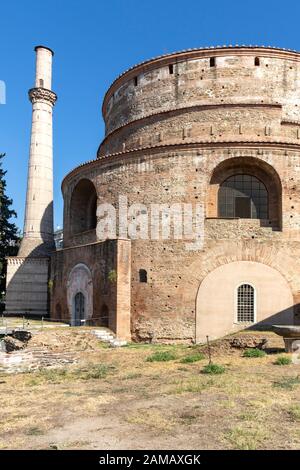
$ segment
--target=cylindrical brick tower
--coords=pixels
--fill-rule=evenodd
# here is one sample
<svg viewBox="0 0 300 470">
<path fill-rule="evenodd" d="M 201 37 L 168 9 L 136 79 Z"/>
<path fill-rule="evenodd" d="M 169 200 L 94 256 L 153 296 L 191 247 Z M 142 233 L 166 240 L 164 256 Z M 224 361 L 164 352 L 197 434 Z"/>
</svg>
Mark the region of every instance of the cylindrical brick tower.
<svg viewBox="0 0 300 470">
<path fill-rule="evenodd" d="M 53 52 L 49 48 L 42 46 L 35 47 L 36 55 L 36 70 L 35 87 L 29 90 L 29 98 L 32 103 L 32 123 L 31 136 L 26 203 L 24 227 L 24 235 L 19 252 L 19 256 L 38 256 L 49 255 L 54 246 L 53 233 L 53 154 L 52 131 L 52 110 L 57 98 L 55 93 L 51 91 L 52 61 Z"/>
<path fill-rule="evenodd" d="M 117 335 L 148 341 L 206 341 L 206 336 L 212 339 L 255 325 L 290 324 L 300 322 L 300 278 L 299 274 L 300 236 L 300 56 L 298 52 L 266 47 L 248 46 L 223 47 L 188 50 L 152 59 L 129 69 L 115 80 L 105 95 L 102 108 L 105 125 L 105 135 L 95 159 L 77 167 L 66 176 L 62 185 L 64 200 L 64 248 L 53 255 L 51 312 L 54 318 L 60 315 L 79 322 L 84 316 L 109 326 Z M 201 243 L 192 245 L 179 232 L 183 224 L 186 205 L 199 213 L 197 236 Z M 86 308 L 78 318 L 75 299 L 78 292 L 84 295 Z M 142 221 L 143 229 L 138 234 L 119 226 L 118 220 L 127 221 L 129 228 Z M 101 231 L 106 215 L 110 211 L 113 230 Z M 169 220 L 170 231 L 165 237 L 163 228 Z M 115 283 L 108 282 L 112 273 Z"/>
</svg>

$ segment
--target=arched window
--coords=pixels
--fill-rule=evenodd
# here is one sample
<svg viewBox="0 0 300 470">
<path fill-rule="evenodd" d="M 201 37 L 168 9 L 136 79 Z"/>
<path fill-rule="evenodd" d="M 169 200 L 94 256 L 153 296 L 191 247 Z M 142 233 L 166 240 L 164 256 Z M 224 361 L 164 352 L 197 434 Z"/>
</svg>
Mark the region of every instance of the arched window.
<svg viewBox="0 0 300 470">
<path fill-rule="evenodd" d="M 234 217 L 241 218 L 264 219 L 268 219 L 268 193 L 264 184 L 257 177 L 247 174 L 236 174 L 226 179 L 220 186 L 218 194 L 218 213 L 219 217 Z"/>
<path fill-rule="evenodd" d="M 251 323 L 255 322 L 255 315 L 256 305 L 255 290 L 253 286 L 249 284 L 242 284 L 237 288 L 236 311 L 236 319 L 238 323 Z"/>
<path fill-rule="evenodd" d="M 144 269 L 140 269 L 139 272 L 139 282 L 142 283 L 147 283 L 147 271 Z"/>
<path fill-rule="evenodd" d="M 70 208 L 70 221 L 71 233 L 75 234 L 94 229 L 96 228 L 97 218 L 96 219 L 97 201 L 97 195 L 95 187 L 93 183 L 89 180 L 83 179 L 76 185 L 74 189 L 71 197 Z"/>
</svg>

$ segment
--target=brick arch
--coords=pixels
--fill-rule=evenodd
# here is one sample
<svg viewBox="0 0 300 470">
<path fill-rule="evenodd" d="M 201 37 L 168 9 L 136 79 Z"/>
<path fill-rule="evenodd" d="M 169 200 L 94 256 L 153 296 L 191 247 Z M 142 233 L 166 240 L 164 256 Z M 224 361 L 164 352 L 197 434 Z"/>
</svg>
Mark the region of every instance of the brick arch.
<svg viewBox="0 0 300 470">
<path fill-rule="evenodd" d="M 195 320 L 196 318 L 196 300 L 201 284 L 207 275 L 219 267 L 226 264 L 238 261 L 252 261 L 264 264 L 278 271 L 290 287 L 294 303 L 295 322 L 300 325 L 300 299 L 299 284 L 295 273 L 298 269 L 298 258 L 291 253 L 288 254 L 283 244 L 275 243 L 271 246 L 260 244 L 252 240 L 236 240 L 233 245 L 231 240 L 224 240 L 216 245 L 212 246 L 208 243 L 198 258 L 196 255 L 194 260 L 191 264 L 187 264 L 182 274 L 182 280 L 188 280 L 188 289 L 182 289 L 181 305 L 187 305 L 190 301 L 194 302 Z"/>
<path fill-rule="evenodd" d="M 72 192 L 70 200 L 69 215 L 69 229 L 72 236 L 89 230 L 95 229 L 97 221 L 96 215 L 97 205 L 97 191 L 92 181 L 84 177 L 83 179 L 79 180 Z"/>
<path fill-rule="evenodd" d="M 199 286 L 196 298 L 196 342 L 204 342 L 207 334 L 212 340 L 221 337 L 247 327 L 254 324 L 238 323 L 236 318 L 237 306 L 237 287 L 242 284 L 250 284 L 257 293 L 254 300 L 255 324 L 266 327 L 275 324 L 292 324 L 294 320 L 294 301 L 290 285 L 278 270 L 260 262 L 242 260 L 227 263 L 219 266 L 206 275 Z"/>
<path fill-rule="evenodd" d="M 218 217 L 218 194 L 220 186 L 227 178 L 241 173 L 245 173 L 254 176 L 264 184 L 267 190 L 269 199 L 269 217 L 271 224 L 281 229 L 282 223 L 282 187 L 281 180 L 276 170 L 270 164 L 263 160 L 255 157 L 249 157 L 242 156 L 228 158 L 220 162 L 212 171 L 208 185 L 206 208 L 206 217 Z"/>
<path fill-rule="evenodd" d="M 193 261 L 190 265 L 186 267 L 186 272 L 188 273 L 192 283 L 198 288 L 205 276 L 218 267 L 225 264 L 236 261 L 254 261 L 263 263 L 279 271 L 281 274 L 291 286 L 292 291 L 295 296 L 298 292 L 298 286 L 294 274 L 297 269 L 297 259 L 293 256 L 287 253 L 284 246 L 282 247 L 276 243 L 271 247 L 267 247 L 263 244 L 258 244 L 250 240 L 236 240 L 233 246 L 232 240 L 223 240 L 220 244 L 216 245 L 212 248 L 208 248 L 207 251 L 201 253 L 201 257 Z"/>
</svg>

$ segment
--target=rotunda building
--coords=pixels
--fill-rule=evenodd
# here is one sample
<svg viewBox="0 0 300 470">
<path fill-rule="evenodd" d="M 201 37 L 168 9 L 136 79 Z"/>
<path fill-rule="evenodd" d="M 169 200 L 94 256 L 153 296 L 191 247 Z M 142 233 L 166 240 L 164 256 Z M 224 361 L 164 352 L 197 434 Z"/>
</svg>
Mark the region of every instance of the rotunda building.
<svg viewBox="0 0 300 470">
<path fill-rule="evenodd" d="M 171 341 L 204 342 L 207 336 L 214 339 L 244 328 L 258 327 L 265 328 L 273 324 L 300 323 L 300 277 L 299 273 L 300 235 L 300 53 L 293 51 L 275 48 L 238 46 L 196 49 L 162 56 L 132 67 L 115 80 L 104 97 L 102 111 L 105 124 L 105 136 L 99 147 L 95 160 L 84 163 L 70 172 L 62 183 L 64 202 L 64 246 L 51 257 L 51 317 L 71 320 L 73 325 L 84 324 L 107 326 L 121 338 L 142 341 Z"/>
</svg>

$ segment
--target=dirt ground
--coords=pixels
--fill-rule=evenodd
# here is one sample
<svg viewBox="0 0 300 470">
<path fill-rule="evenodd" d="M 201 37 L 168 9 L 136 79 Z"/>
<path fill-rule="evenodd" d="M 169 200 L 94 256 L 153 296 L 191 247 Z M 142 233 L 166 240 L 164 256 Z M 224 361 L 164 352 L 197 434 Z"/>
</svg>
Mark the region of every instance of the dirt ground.
<svg viewBox="0 0 300 470">
<path fill-rule="evenodd" d="M 282 339 L 268 332 L 255 334 L 269 339 L 267 356 L 258 358 L 242 357 L 243 351 L 229 348 L 226 340 L 213 343 L 213 362 L 225 366 L 225 373 L 218 375 L 202 374 L 202 369 L 208 362 L 206 349 L 198 346 L 176 345 L 144 345 L 130 344 L 124 348 L 113 349 L 99 342 L 89 329 L 73 328 L 57 328 L 50 330 L 37 331 L 29 343 L 28 348 L 44 348 L 48 353 L 71 352 L 76 360 L 71 364 L 58 367 L 50 367 L 23 373 L 0 375 L 0 449 L 300 449 L 300 365 L 274 365 L 276 358 L 284 355 Z M 146 360 L 155 353 L 159 354 L 168 352 L 172 359 L 164 362 Z M 182 358 L 191 357 L 198 360 L 194 362 L 182 362 Z M 203 350 L 204 359 L 198 354 Z"/>
</svg>

